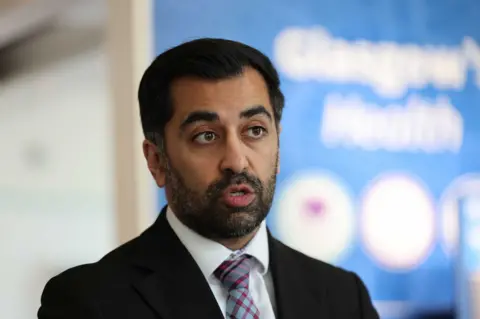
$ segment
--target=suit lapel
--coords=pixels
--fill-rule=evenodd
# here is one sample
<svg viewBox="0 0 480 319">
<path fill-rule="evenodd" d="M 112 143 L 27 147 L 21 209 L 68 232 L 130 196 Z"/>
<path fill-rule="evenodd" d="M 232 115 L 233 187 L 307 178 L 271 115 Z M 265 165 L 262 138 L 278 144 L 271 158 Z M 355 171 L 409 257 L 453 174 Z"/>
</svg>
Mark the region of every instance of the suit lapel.
<svg viewBox="0 0 480 319">
<path fill-rule="evenodd" d="M 165 207 L 154 225 L 140 237 L 135 250 L 137 255 L 132 259 L 136 265 L 149 270 L 149 274 L 134 283 L 134 287 L 147 303 L 162 319 L 188 318 L 223 319 L 223 315 L 211 290 L 201 271 L 187 250 L 182 244 L 169 225 L 165 217 Z"/>
<path fill-rule="evenodd" d="M 270 261 L 275 293 L 277 313 L 277 319 L 287 319 L 310 318 L 314 315 L 317 318 L 329 318 L 328 309 L 325 303 L 326 293 L 324 287 L 313 286 L 311 278 L 309 278 L 310 273 L 302 266 L 302 261 L 298 259 L 298 255 L 293 253 L 292 250 L 273 238 L 269 232 Z"/>
<path fill-rule="evenodd" d="M 185 273 L 180 271 L 182 267 L 179 267 L 179 271 L 174 271 L 170 274 L 166 273 L 155 273 L 135 285 L 138 292 L 142 295 L 144 299 L 155 311 L 161 318 L 166 319 L 182 318 L 217 319 L 222 319 L 223 316 L 211 291 L 205 280 L 202 281 L 202 273 L 195 277 L 196 273 Z"/>
</svg>

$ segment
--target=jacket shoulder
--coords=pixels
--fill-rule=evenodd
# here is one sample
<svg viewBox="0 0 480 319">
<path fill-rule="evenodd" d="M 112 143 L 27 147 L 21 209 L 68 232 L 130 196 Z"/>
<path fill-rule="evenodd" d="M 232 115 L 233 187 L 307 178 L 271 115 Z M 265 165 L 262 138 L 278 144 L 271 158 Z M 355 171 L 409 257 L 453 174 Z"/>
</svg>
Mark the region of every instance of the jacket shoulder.
<svg viewBox="0 0 480 319">
<path fill-rule="evenodd" d="M 75 296 L 92 296 L 106 289 L 112 285 L 120 285 L 129 279 L 128 273 L 130 273 L 131 265 L 127 260 L 138 239 L 138 237 L 116 248 L 109 252 L 99 260 L 95 262 L 78 265 L 67 269 L 61 272 L 49 279 L 44 289 L 42 296 L 49 293 L 60 294 L 75 294 Z"/>
<path fill-rule="evenodd" d="M 275 239 L 278 251 L 283 255 L 282 259 L 289 265 L 293 265 L 291 270 L 304 282 L 306 287 L 317 295 L 323 295 L 327 298 L 329 306 L 333 309 L 351 309 L 352 313 L 355 313 L 357 318 L 379 319 L 377 312 L 373 305 L 369 292 L 364 283 L 356 273 L 320 260 L 313 258 L 286 245 Z"/>
<path fill-rule="evenodd" d="M 345 269 L 320 260 L 311 257 L 299 251 L 294 249 L 275 239 L 276 243 L 284 258 L 304 269 L 309 276 L 318 276 L 322 277 L 322 280 L 328 279 L 326 283 L 333 282 L 337 285 L 344 283 L 348 286 L 352 276 L 354 273 Z"/>
</svg>

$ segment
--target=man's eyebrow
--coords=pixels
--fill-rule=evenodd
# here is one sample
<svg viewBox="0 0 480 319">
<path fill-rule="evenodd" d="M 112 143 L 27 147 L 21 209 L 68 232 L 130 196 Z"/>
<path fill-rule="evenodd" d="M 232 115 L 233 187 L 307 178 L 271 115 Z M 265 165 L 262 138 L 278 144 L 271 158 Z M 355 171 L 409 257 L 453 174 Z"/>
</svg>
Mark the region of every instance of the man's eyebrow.
<svg viewBox="0 0 480 319">
<path fill-rule="evenodd" d="M 218 121 L 219 117 L 217 113 L 208 111 L 195 111 L 191 113 L 183 120 L 183 121 L 180 126 L 180 129 L 183 130 L 188 126 L 194 123 L 199 122 L 211 122 Z"/>
<path fill-rule="evenodd" d="M 241 112 L 240 115 L 241 118 L 250 118 L 256 115 L 265 115 L 271 122 L 273 118 L 271 114 L 265 107 L 261 105 L 257 105 L 250 108 Z"/>
<path fill-rule="evenodd" d="M 179 129 L 184 130 L 188 126 L 194 123 L 199 122 L 212 122 L 219 121 L 219 116 L 216 112 L 206 111 L 194 111 L 189 114 L 182 122 Z M 241 118 L 250 118 L 257 115 L 263 115 L 267 117 L 271 122 L 273 118 L 271 114 L 264 106 L 260 105 L 256 105 L 241 112 L 240 115 Z"/>
</svg>

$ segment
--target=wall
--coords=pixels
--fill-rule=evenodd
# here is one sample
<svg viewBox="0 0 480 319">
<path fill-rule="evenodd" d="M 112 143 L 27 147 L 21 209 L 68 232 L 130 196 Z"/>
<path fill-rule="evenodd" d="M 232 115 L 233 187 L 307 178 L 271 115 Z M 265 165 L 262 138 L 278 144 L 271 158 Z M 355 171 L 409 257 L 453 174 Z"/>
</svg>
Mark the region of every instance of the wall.
<svg viewBox="0 0 480 319">
<path fill-rule="evenodd" d="M 109 88 L 105 31 L 106 25 L 106 2 L 98 0 L 84 0 L 72 3 L 51 28 L 0 53 L 0 217 L 0 306 L 2 318 L 17 319 L 34 318 L 40 302 L 40 294 L 48 278 L 70 266 L 93 261 L 99 258 L 114 246 L 115 238 L 113 203 L 113 157 L 111 107 Z"/>
</svg>

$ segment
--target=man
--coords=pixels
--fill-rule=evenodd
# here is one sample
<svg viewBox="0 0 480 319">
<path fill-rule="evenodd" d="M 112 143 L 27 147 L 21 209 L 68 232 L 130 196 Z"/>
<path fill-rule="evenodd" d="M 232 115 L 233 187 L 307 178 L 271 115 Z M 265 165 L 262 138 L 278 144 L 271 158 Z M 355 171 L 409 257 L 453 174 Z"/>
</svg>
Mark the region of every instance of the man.
<svg viewBox="0 0 480 319">
<path fill-rule="evenodd" d="M 152 226 L 141 235 L 110 253 L 98 262 L 73 268 L 50 280 L 44 291 L 38 319 L 53 319 L 100 318 L 104 319 L 243 318 L 281 319 L 314 318 L 378 318 L 364 284 L 355 274 L 317 261 L 287 247 L 272 237 L 264 223 L 271 206 L 279 167 L 279 131 L 284 102 L 277 73 L 269 59 L 258 51 L 241 43 L 218 39 L 199 39 L 175 47 L 158 56 L 144 74 L 139 89 L 140 112 L 145 138 L 143 150 L 149 169 L 158 186 L 164 188 L 168 203 Z"/>
</svg>

